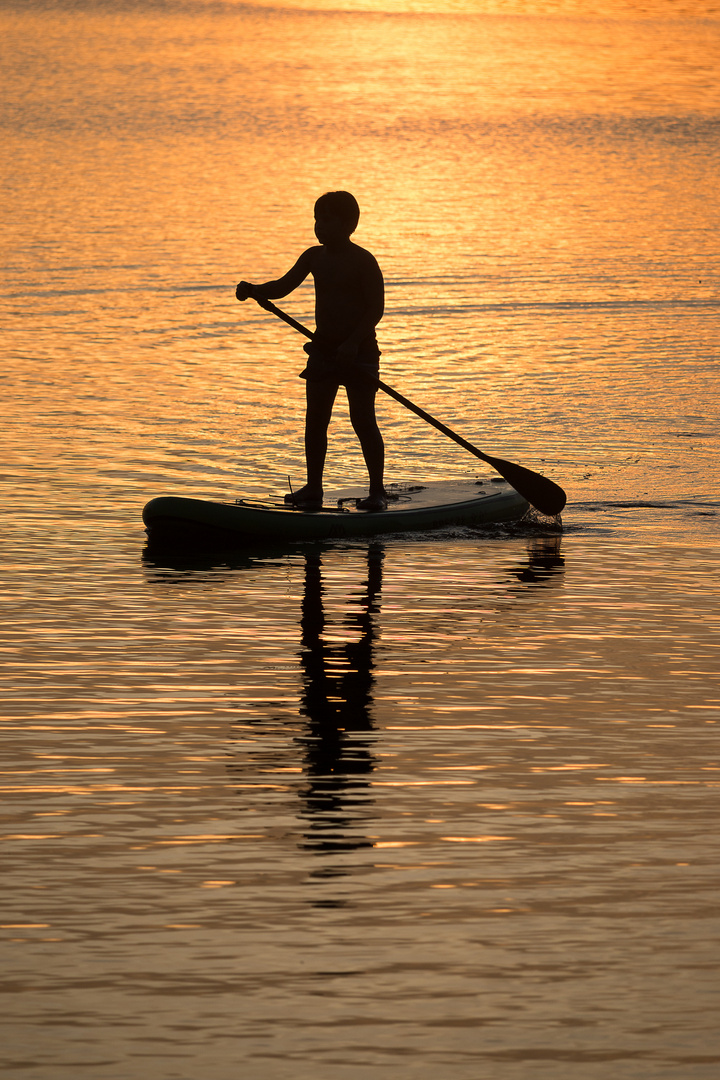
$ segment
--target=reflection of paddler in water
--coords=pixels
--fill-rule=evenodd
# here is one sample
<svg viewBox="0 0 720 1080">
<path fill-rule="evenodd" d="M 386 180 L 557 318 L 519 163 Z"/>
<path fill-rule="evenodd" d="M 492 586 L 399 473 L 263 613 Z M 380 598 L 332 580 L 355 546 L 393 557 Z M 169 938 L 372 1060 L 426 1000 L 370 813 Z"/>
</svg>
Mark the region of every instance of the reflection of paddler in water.
<svg viewBox="0 0 720 1080">
<path fill-rule="evenodd" d="M 557 575 L 564 569 L 565 561 L 560 551 L 561 539 L 559 535 L 535 537 L 528 545 L 528 562 L 526 566 L 511 569 L 510 573 L 521 582 L 536 585 L 543 585 L 558 584 Z"/>
<path fill-rule="evenodd" d="M 373 771 L 374 759 L 370 751 L 370 740 L 357 737 L 359 733 L 372 731 L 373 650 L 382 578 L 383 547 L 372 543 L 367 550 L 367 579 L 359 596 L 353 596 L 353 606 L 339 624 L 329 624 L 325 614 L 322 553 L 315 550 L 305 553 L 305 583 L 301 619 L 301 648 L 300 659 L 304 683 L 299 710 L 309 719 L 308 732 L 300 738 L 306 753 L 306 773 L 309 784 L 305 799 L 309 813 L 323 815 L 313 819 L 313 826 L 320 834 L 312 846 L 354 848 L 359 844 L 343 835 L 343 829 L 351 823 L 347 813 L 353 788 L 367 789 L 367 781 L 358 778 Z M 334 810 L 339 816 L 329 819 L 324 815 Z M 335 836 L 334 842 L 327 833 L 329 828 Z"/>
</svg>

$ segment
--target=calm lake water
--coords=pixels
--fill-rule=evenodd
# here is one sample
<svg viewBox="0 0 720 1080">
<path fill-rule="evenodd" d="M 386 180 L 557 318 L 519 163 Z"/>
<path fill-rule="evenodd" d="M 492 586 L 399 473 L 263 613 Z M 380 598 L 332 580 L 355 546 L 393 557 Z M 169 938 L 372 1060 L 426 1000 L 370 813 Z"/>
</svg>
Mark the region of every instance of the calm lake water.
<svg viewBox="0 0 720 1080">
<path fill-rule="evenodd" d="M 720 8 L 713 2 L 580 3 L 367 0 L 247 4 L 191 0 L 3 3 L 3 202 L 7 220 L 3 308 L 3 712 L 2 1069 L 12 1080 L 536 1080 L 715 1080 L 720 1073 L 718 870 L 720 425 L 718 419 Z M 569 491 L 563 520 L 176 561 L 145 552 L 141 506 L 161 493 L 224 499 L 282 491 L 303 481 L 303 339 L 254 305 L 234 302 L 235 281 L 280 275 L 312 241 L 312 202 L 329 188 L 352 189 L 363 207 L 357 241 L 375 252 L 386 274 L 388 311 L 379 331 L 384 379 L 486 450 L 545 472 Z M 479 463 L 388 398 L 378 403 L 392 481 L 476 476 Z M 332 428 L 328 481 L 339 486 L 365 477 L 343 405 Z M 281 306 L 312 323 L 312 288 L 304 286 Z"/>
</svg>

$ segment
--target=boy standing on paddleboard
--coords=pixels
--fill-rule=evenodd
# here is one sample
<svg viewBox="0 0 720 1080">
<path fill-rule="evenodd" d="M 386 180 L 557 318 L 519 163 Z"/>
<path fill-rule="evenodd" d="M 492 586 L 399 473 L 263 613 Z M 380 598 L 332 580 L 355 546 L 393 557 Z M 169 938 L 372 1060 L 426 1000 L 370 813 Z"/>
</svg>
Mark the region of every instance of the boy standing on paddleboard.
<svg viewBox="0 0 720 1080">
<path fill-rule="evenodd" d="M 339 191 L 323 194 L 315 204 L 315 234 L 320 244 L 306 249 L 291 269 L 280 279 L 260 284 L 240 281 L 235 292 L 240 302 L 252 297 L 265 301 L 285 297 L 312 274 L 316 296 L 316 330 L 312 342 L 304 347 L 310 359 L 300 377 L 306 378 L 306 407 L 305 440 L 307 483 L 285 499 L 301 509 L 320 509 L 323 497 L 322 481 L 327 449 L 327 433 L 339 385 L 346 386 L 351 422 L 360 442 L 369 477 L 369 496 L 357 504 L 360 509 L 381 511 L 388 506 L 384 483 L 384 445 L 375 414 L 376 384 L 362 373 L 378 376 L 380 354 L 374 331 L 384 312 L 384 282 L 378 263 L 371 253 L 350 241 L 360 216 L 358 203 L 349 192 Z"/>
</svg>

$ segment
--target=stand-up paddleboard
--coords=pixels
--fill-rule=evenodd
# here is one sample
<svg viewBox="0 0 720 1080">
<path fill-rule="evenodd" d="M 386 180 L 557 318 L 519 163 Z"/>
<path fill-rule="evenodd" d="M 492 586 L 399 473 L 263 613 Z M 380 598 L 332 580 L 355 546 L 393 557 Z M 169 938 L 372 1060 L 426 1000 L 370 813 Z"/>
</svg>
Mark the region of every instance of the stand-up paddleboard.
<svg viewBox="0 0 720 1080">
<path fill-rule="evenodd" d="M 425 484 L 400 483 L 388 485 L 389 502 L 387 510 L 376 512 L 357 509 L 356 502 L 366 497 L 366 489 L 357 488 L 327 493 L 322 510 L 300 510 L 287 505 L 281 497 L 266 499 L 239 499 L 232 503 L 171 496 L 154 498 L 143 508 L 143 517 L 150 545 L 177 548 L 240 548 L 267 541 L 278 543 L 358 537 L 429 530 L 452 525 L 480 525 L 521 519 L 529 508 L 528 502 L 504 481 L 492 478 L 487 480 L 432 481 Z"/>
</svg>

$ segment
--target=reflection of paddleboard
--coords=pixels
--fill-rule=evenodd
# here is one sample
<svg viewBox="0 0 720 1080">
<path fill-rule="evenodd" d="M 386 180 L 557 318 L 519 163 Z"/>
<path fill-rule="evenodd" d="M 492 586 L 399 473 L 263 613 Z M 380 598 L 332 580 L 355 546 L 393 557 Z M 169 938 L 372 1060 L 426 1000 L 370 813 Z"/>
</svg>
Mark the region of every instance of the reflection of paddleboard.
<svg viewBox="0 0 720 1080">
<path fill-rule="evenodd" d="M 144 507 L 143 516 L 150 543 L 176 548 L 241 547 L 260 541 L 288 542 L 364 536 L 432 529 L 450 525 L 491 523 L 520 519 L 528 509 L 528 503 L 503 480 L 483 480 L 432 481 L 425 484 L 391 484 L 386 488 L 390 497 L 387 510 L 379 512 L 358 510 L 354 502 L 366 496 L 366 490 L 350 489 L 328 493 L 322 511 L 297 510 L 286 505 L 281 497 L 266 499 L 240 499 L 234 504 L 171 496 L 154 498 Z"/>
</svg>

